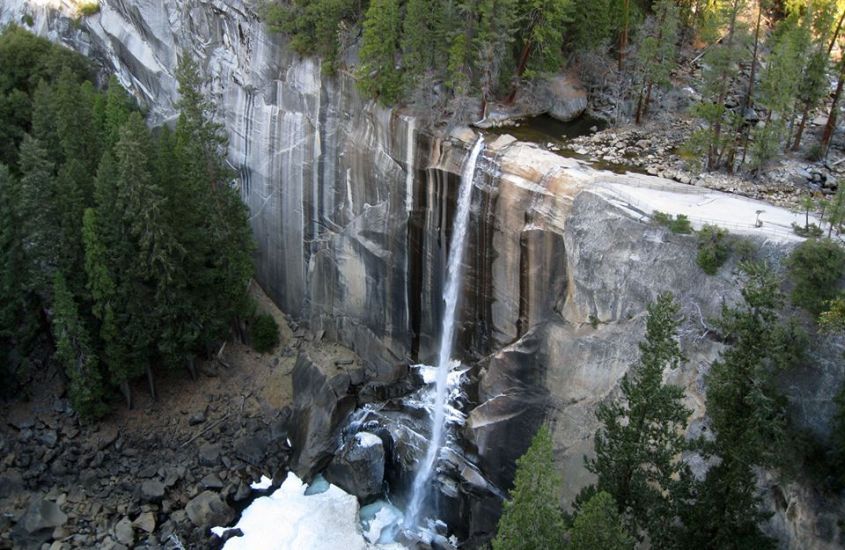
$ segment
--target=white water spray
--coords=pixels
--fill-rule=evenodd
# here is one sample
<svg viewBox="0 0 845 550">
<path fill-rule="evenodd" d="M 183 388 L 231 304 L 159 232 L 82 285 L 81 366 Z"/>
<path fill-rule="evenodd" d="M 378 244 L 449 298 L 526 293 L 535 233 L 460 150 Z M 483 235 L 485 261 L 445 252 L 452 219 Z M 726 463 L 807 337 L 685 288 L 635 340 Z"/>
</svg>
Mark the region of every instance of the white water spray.
<svg viewBox="0 0 845 550">
<path fill-rule="evenodd" d="M 436 394 L 432 432 L 425 458 L 414 480 L 411 500 L 406 513 L 405 525 L 408 529 L 416 527 L 421 507 L 428 492 L 428 485 L 436 459 L 442 445 L 446 415 L 447 385 L 455 328 L 457 303 L 462 281 L 462 262 L 466 239 L 474 176 L 478 157 L 483 149 L 483 138 L 479 137 L 474 146 L 471 153 L 464 166 L 460 183 L 457 210 L 454 222 L 451 245 L 448 257 L 446 285 L 444 295 L 445 307 L 442 319 L 442 329 L 437 367 Z"/>
</svg>

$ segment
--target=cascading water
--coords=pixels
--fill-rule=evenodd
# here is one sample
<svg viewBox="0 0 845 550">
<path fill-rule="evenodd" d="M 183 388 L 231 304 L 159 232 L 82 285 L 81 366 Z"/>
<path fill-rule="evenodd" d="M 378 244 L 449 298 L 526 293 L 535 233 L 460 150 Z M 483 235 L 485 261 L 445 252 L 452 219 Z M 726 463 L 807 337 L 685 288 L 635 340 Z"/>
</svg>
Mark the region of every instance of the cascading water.
<svg viewBox="0 0 845 550">
<path fill-rule="evenodd" d="M 424 460 L 416 474 L 413 485 L 411 499 L 405 515 L 405 528 L 416 528 L 421 508 L 428 493 L 428 484 L 442 443 L 446 421 L 447 389 L 448 376 L 451 369 L 451 360 L 456 318 L 457 303 L 462 281 L 462 261 L 465 246 L 473 184 L 477 161 L 484 146 L 483 137 L 478 138 L 464 166 L 460 183 L 457 210 L 453 227 L 451 247 L 448 257 L 446 285 L 444 295 L 445 306 L 442 321 L 442 328 L 437 367 L 436 390 L 431 436 Z"/>
</svg>

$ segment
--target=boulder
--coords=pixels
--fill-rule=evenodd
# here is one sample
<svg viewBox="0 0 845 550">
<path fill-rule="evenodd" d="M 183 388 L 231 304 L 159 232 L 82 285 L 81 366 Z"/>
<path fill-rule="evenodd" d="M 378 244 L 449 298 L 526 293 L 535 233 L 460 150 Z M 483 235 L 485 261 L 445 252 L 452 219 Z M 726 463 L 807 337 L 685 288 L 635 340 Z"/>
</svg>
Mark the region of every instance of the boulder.
<svg viewBox="0 0 845 550">
<path fill-rule="evenodd" d="M 205 528 L 217 525 L 228 525 L 235 517 L 235 511 L 222 500 L 219 494 L 207 489 L 195 497 L 189 502 L 185 509 L 189 519 L 196 527 Z"/>
<path fill-rule="evenodd" d="M 552 117 L 563 122 L 569 122 L 581 116 L 587 108 L 587 94 L 576 77 L 569 75 L 557 75 L 546 80 L 545 90 L 548 95 L 549 107 L 548 114 Z"/>
<path fill-rule="evenodd" d="M 236 456 L 245 462 L 254 466 L 261 466 L 265 456 L 267 446 L 267 442 L 265 438 L 259 435 L 242 437 L 236 440 L 233 445 Z"/>
<path fill-rule="evenodd" d="M 198 452 L 198 459 L 201 466 L 217 466 L 220 460 L 220 453 L 221 449 L 219 444 L 206 444 L 201 446 Z"/>
<path fill-rule="evenodd" d="M 292 468 L 300 478 L 310 478 L 330 462 L 336 449 L 338 428 L 355 406 L 357 400 L 351 393 L 351 382 L 349 374 L 336 368 L 333 364 L 321 367 L 307 352 L 301 352 L 297 358 L 292 375 L 294 401 L 290 434 L 293 449 Z"/>
<path fill-rule="evenodd" d="M 137 517 L 132 523 L 133 527 L 138 529 L 147 533 L 151 533 L 155 530 L 156 524 L 155 514 L 152 512 L 144 512 Z"/>
<path fill-rule="evenodd" d="M 67 515 L 62 512 L 59 505 L 42 497 L 37 497 L 29 506 L 21 519 L 20 517 L 19 523 L 28 534 L 33 534 L 43 530 L 51 530 L 64 524 L 68 519 Z"/>
<path fill-rule="evenodd" d="M 383 442 L 377 435 L 367 432 L 359 432 L 347 441 L 325 471 L 326 479 L 362 500 L 367 500 L 379 495 L 382 491 L 385 468 L 385 454 Z"/>
<path fill-rule="evenodd" d="M 165 484 L 158 480 L 145 480 L 141 485 L 140 491 L 141 493 L 141 499 L 146 502 L 159 502 L 165 496 Z"/>
<path fill-rule="evenodd" d="M 200 486 L 204 489 L 209 489 L 218 491 L 223 488 L 224 484 L 218 475 L 214 473 L 212 473 L 205 476 L 200 482 Z"/>
<path fill-rule="evenodd" d="M 134 529 L 131 521 L 128 517 L 124 517 L 114 526 L 114 535 L 116 540 L 121 544 L 130 547 L 134 544 Z"/>
</svg>

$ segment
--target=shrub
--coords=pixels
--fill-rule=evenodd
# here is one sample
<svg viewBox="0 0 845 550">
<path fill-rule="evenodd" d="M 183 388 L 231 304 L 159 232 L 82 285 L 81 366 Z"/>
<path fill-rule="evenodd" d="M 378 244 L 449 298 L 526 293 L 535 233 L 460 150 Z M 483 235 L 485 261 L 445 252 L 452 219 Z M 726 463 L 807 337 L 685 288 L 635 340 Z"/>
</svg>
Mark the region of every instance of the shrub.
<svg viewBox="0 0 845 550">
<path fill-rule="evenodd" d="M 98 1 L 89 1 L 78 4 L 78 11 L 81 16 L 86 17 L 94 15 L 100 12 L 101 7 Z"/>
<path fill-rule="evenodd" d="M 279 344 L 279 328 L 274 318 L 268 314 L 259 314 L 253 320 L 250 327 L 250 338 L 253 348 L 260 353 L 267 353 L 273 350 Z"/>
<path fill-rule="evenodd" d="M 687 216 L 680 214 L 675 217 L 669 214 L 659 211 L 654 211 L 652 217 L 655 222 L 661 225 L 668 227 L 673 233 L 680 234 L 688 234 L 692 232 L 692 227 Z"/>
<path fill-rule="evenodd" d="M 792 226 L 795 234 L 801 236 L 801 237 L 816 238 L 823 236 L 824 232 L 819 226 L 814 223 L 807 224 L 807 227 L 802 226 L 793 222 Z"/>
<path fill-rule="evenodd" d="M 659 211 L 653 211 L 653 220 L 657 223 L 668 227 L 672 224 L 673 220 L 673 216 L 669 214 Z"/>
<path fill-rule="evenodd" d="M 733 241 L 732 247 L 734 253 L 740 262 L 747 262 L 756 260 L 758 250 L 756 244 L 751 240 L 746 238 L 736 237 Z"/>
<path fill-rule="evenodd" d="M 699 233 L 698 237 L 699 241 L 699 251 L 697 257 L 697 262 L 704 272 L 710 275 L 715 275 L 720 267 L 726 262 L 730 255 L 731 250 L 727 238 L 729 233 L 725 229 L 712 225 L 705 225 Z"/>
<path fill-rule="evenodd" d="M 34 20 L 31 14 L 25 14 L 22 19 L 23 23 L 27 26 L 29 27 L 33 27 L 34 25 Z"/>
<path fill-rule="evenodd" d="M 831 239 L 810 239 L 798 246 L 789 257 L 787 261 L 789 272 L 795 284 L 792 294 L 792 302 L 816 315 L 825 311 L 827 304 L 837 296 L 837 283 L 845 272 L 845 250 Z"/>
<path fill-rule="evenodd" d="M 593 329 L 597 329 L 600 323 L 600 322 L 597 316 L 591 314 L 589 317 L 589 322 Z"/>
<path fill-rule="evenodd" d="M 675 220 L 671 223 L 669 227 L 672 232 L 678 234 L 688 234 L 692 233 L 692 227 L 688 217 L 682 214 L 676 216 Z"/>
</svg>

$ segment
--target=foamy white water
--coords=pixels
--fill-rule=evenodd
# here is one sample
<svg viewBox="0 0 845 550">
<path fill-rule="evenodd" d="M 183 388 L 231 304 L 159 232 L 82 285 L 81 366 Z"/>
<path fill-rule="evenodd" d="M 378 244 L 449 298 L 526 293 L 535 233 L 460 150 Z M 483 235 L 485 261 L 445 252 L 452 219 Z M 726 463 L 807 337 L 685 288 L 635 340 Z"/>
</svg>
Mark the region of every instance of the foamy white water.
<svg viewBox="0 0 845 550">
<path fill-rule="evenodd" d="M 483 137 L 478 138 L 464 166 L 460 183 L 458 201 L 447 265 L 447 277 L 444 295 L 445 306 L 442 321 L 442 328 L 437 367 L 436 392 L 432 433 L 424 461 L 417 472 L 413 486 L 411 499 L 405 517 L 405 525 L 409 528 L 416 527 L 419 520 L 419 514 L 428 492 L 428 485 L 436 459 L 443 442 L 444 428 L 446 418 L 447 384 L 450 369 L 456 319 L 457 304 L 462 281 L 462 266 L 470 209 L 474 177 L 478 158 L 484 147 Z"/>
</svg>

